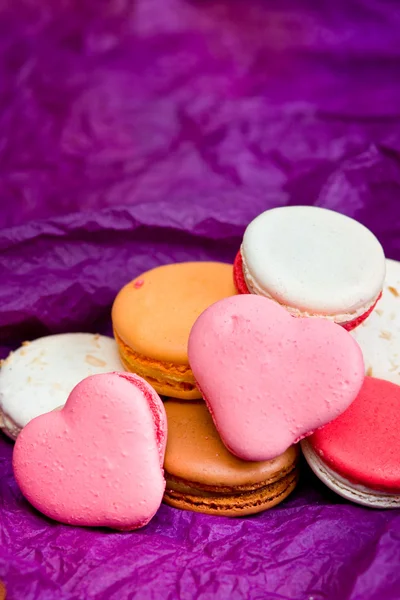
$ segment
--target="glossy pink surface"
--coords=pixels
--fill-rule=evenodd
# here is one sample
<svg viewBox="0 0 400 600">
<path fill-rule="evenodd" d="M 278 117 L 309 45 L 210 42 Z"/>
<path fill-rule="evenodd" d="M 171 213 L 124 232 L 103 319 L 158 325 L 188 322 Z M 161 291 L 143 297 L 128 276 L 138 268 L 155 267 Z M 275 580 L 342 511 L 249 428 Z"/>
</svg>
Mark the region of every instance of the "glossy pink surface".
<svg viewBox="0 0 400 600">
<path fill-rule="evenodd" d="M 294 318 L 274 302 L 255 295 L 241 295 L 218 302 L 205 311 L 194 324 L 189 341 L 189 361 L 195 377 L 212 414 L 217 428 L 226 446 L 236 455 L 247 460 L 268 460 L 280 455 L 293 443 L 339 416 L 354 400 L 364 380 L 364 366 L 361 351 L 350 335 L 341 327 L 325 320 L 313 318 Z"/>
</svg>

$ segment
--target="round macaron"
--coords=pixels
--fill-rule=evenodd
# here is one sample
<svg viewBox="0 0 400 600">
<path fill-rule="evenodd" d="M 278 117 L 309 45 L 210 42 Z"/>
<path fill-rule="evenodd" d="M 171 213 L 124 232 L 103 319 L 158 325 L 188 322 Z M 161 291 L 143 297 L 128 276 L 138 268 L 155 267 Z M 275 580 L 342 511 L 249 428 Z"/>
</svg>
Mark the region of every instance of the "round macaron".
<svg viewBox="0 0 400 600">
<path fill-rule="evenodd" d="M 380 508 L 400 508 L 400 387 L 384 380 L 366 377 L 358 397 L 343 414 L 302 442 L 302 449 L 308 464 L 320 480 L 338 494 L 349 500 L 362 505 Z"/>
<path fill-rule="evenodd" d="M 137 373 L 148 381 L 160 394 L 183 399 L 195 399 L 201 397 L 188 362 L 187 347 L 190 330 L 199 315 L 209 306 L 218 300 L 237 294 L 232 279 L 232 265 L 215 262 L 189 262 L 161 266 L 140 275 L 121 290 L 115 300 L 112 310 L 112 317 L 114 332 L 122 361 L 126 370 Z"/>
<path fill-rule="evenodd" d="M 297 464 L 299 455 L 298 446 L 292 446 L 285 453 L 270 461 L 250 462 L 239 459 L 230 453 L 222 442 L 204 402 L 181 402 L 169 399 L 164 403 L 168 425 L 168 438 L 164 466 L 166 489 L 164 496 L 164 502 L 177 508 L 210 514 L 226 516 L 243 516 L 261 512 L 283 501 L 295 488 L 299 475 Z"/>
<path fill-rule="evenodd" d="M 234 278 L 238 293 L 252 293 L 272 299 L 282 305 L 294 316 L 310 316 L 330 319 L 351 331 L 371 313 L 381 294 L 385 275 L 385 259 L 383 250 L 378 240 L 367 228 L 351 218 L 326 209 L 310 206 L 288 206 L 267 211 L 261 214 L 250 223 L 246 229 L 241 247 L 234 264 Z"/>
<path fill-rule="evenodd" d="M 362 349 L 366 370 L 366 374 L 372 376 L 390 381 L 400 385 L 400 262 L 387 259 L 386 264 L 386 277 L 381 300 L 368 319 L 360 326 L 351 333 Z"/>
<path fill-rule="evenodd" d="M 71 525 L 105 527 L 121 530 L 132 530 L 146 525 L 157 511 L 161 503 L 165 487 L 163 468 L 167 430 L 166 418 L 163 403 L 151 386 L 141 378 L 131 373 L 118 372 L 94 375 L 83 380 L 73 389 L 61 410 L 49 412 L 34 419 L 22 430 L 15 444 L 13 455 L 13 467 L 15 478 L 25 498 L 38 510 L 54 520 Z"/>
<path fill-rule="evenodd" d="M 69 394 L 76 384 L 86 377 L 96 374 L 123 370 L 115 342 L 112 338 L 88 333 L 68 333 L 48 336 L 24 343 L 19 349 L 12 353 L 3 361 L 0 373 L 0 427 L 11 439 L 16 439 L 21 429 L 34 418 L 64 405 Z"/>
</svg>

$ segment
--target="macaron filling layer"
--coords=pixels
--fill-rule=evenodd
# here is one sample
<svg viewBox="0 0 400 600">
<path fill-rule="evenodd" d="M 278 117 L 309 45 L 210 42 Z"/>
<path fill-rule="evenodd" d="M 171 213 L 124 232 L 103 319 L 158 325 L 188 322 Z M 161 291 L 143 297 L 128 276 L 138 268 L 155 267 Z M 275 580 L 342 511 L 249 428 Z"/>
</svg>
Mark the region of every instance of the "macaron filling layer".
<svg viewBox="0 0 400 600">
<path fill-rule="evenodd" d="M 351 481 L 331 468 L 314 449 L 308 440 L 303 440 L 301 443 L 302 450 L 307 461 L 313 472 L 332 490 L 348 500 L 353 501 L 366 506 L 380 508 L 400 508 L 400 489 L 398 494 L 381 491 L 374 489 L 360 483 L 356 483 Z"/>
<path fill-rule="evenodd" d="M 0 410 L 0 429 L 7 433 L 7 434 L 12 440 L 16 440 L 22 428 L 7 414 L 2 410 Z"/>
<path fill-rule="evenodd" d="M 331 320 L 349 330 L 353 329 L 363 322 L 371 313 L 374 309 L 382 294 L 382 291 L 371 301 L 353 311 L 349 311 L 348 313 L 328 314 L 307 311 L 296 307 L 283 304 L 277 299 L 267 290 L 262 288 L 251 275 L 245 260 L 242 248 L 236 256 L 234 267 L 234 277 L 236 288 L 240 294 L 249 293 L 265 297 L 276 302 L 285 308 L 293 317 L 317 317 Z"/>
<path fill-rule="evenodd" d="M 114 329 L 114 335 L 118 345 L 121 361 L 127 371 L 138 374 L 151 384 L 159 394 L 186 399 L 198 399 L 202 396 L 196 386 L 193 374 L 188 364 L 178 364 L 170 362 L 157 360 L 140 354 L 136 352 L 122 340 L 122 339 Z"/>
<path fill-rule="evenodd" d="M 279 503 L 291 493 L 297 484 L 299 477 L 298 469 L 293 464 L 287 473 L 279 473 L 279 478 L 272 478 L 272 481 L 266 481 L 260 484 L 240 487 L 229 489 L 225 487 L 215 487 L 207 486 L 182 480 L 165 472 L 167 484 L 163 500 L 167 503 L 191 510 L 196 510 L 210 514 L 223 514 L 228 516 L 230 511 L 232 516 L 240 516 L 241 511 L 246 515 L 259 512 Z"/>
</svg>

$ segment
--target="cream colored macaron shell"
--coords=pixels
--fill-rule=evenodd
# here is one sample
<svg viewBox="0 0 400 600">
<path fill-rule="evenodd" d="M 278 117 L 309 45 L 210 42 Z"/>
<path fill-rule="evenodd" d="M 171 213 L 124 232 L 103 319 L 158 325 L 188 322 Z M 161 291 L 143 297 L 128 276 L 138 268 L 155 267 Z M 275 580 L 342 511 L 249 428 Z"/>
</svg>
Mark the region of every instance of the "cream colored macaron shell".
<svg viewBox="0 0 400 600">
<path fill-rule="evenodd" d="M 366 228 L 355 220 L 330 210 L 309 206 L 291 206 L 266 211 L 251 222 L 245 232 L 241 249 L 244 279 L 250 292 L 274 299 L 295 316 L 323 316 L 341 324 L 357 319 L 372 307 L 381 292 L 385 275 L 385 261 L 383 249 L 375 236 Z"/>
<path fill-rule="evenodd" d="M 109 337 L 85 333 L 73 333 L 48 336 L 24 344 L 3 362 L 0 372 L 0 427 L 9 437 L 16 439 L 21 429 L 34 418 L 64 405 L 72 389 L 83 379 L 94 374 L 124 370 L 119 359 L 115 341 Z"/>
<path fill-rule="evenodd" d="M 386 264 L 386 277 L 382 297 L 377 306 L 367 320 L 351 333 L 362 349 L 367 375 L 387 380 L 400 385 L 400 262 L 387 259 Z"/>
</svg>

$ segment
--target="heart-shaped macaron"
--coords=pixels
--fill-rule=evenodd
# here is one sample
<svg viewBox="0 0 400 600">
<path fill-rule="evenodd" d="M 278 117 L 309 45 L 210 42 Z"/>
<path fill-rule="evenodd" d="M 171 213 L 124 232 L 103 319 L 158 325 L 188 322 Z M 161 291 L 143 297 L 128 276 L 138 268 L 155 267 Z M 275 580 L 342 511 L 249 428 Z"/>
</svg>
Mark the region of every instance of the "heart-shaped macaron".
<svg viewBox="0 0 400 600">
<path fill-rule="evenodd" d="M 135 529 L 146 524 L 159 508 L 165 487 L 163 464 L 166 442 L 166 419 L 164 407 L 156 392 L 141 377 L 126 373 L 97 374 L 85 379 L 74 388 L 63 408 L 35 418 L 22 431 L 15 444 L 13 462 L 15 476 L 23 494 L 37 509 L 49 517 L 66 524 L 91 526 L 103 526 L 123 530 Z"/>
<path fill-rule="evenodd" d="M 292 444 L 339 416 L 355 398 L 364 380 L 364 366 L 361 350 L 349 333 L 339 326 L 329 321 L 316 318 L 295 318 L 275 302 L 256 295 L 243 295 L 226 299 L 214 304 L 199 317 L 190 334 L 188 351 L 190 364 L 199 388 L 202 392 L 224 444 L 234 454 L 246 460 L 269 460 L 280 455 Z"/>
</svg>

